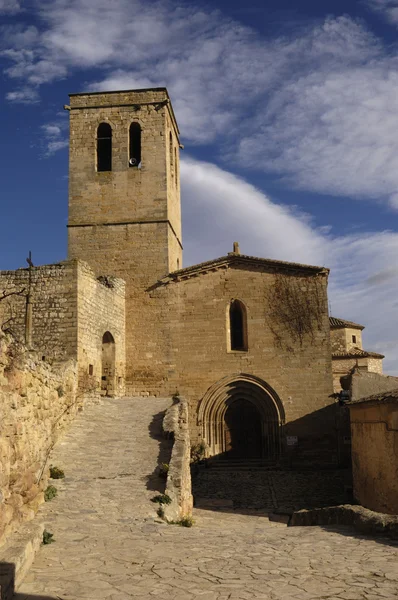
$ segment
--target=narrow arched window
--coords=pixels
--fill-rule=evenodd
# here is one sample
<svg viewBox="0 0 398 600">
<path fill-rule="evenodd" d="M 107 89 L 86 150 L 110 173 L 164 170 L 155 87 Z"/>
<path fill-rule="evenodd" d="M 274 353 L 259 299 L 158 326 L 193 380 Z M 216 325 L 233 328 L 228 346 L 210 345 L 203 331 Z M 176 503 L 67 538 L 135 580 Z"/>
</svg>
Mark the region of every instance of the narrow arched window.
<svg viewBox="0 0 398 600">
<path fill-rule="evenodd" d="M 244 351 L 248 349 L 247 338 L 247 319 L 245 306 L 238 299 L 231 302 L 229 311 L 230 327 L 230 346 L 231 350 Z"/>
<path fill-rule="evenodd" d="M 129 135 L 129 165 L 132 167 L 138 167 L 141 162 L 141 125 L 137 122 L 132 122 L 130 126 Z"/>
<path fill-rule="evenodd" d="M 97 172 L 112 171 L 112 130 L 111 126 L 107 123 L 102 123 L 98 126 L 97 133 Z"/>
</svg>

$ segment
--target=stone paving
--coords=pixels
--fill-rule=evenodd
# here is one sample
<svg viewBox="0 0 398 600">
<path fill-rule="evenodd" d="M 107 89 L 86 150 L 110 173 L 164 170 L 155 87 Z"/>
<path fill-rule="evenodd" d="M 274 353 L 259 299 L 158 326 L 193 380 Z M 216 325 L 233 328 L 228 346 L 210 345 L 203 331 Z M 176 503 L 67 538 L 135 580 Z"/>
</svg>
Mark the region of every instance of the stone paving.
<svg viewBox="0 0 398 600">
<path fill-rule="evenodd" d="M 166 458 L 169 451 L 160 437 L 161 416 L 170 401 L 157 399 L 104 399 L 101 404 L 89 406 L 78 416 L 69 433 L 54 451 L 51 462 L 65 470 L 66 479 L 54 482 L 59 491 L 58 497 L 42 506 L 39 516 L 54 535 L 56 542 L 41 549 L 14 600 L 127 600 L 132 598 L 172 600 L 225 600 L 229 599 L 298 600 L 326 599 L 331 600 L 377 600 L 398 598 L 398 546 L 385 539 L 375 540 L 358 535 L 349 529 L 289 528 L 279 523 L 272 523 L 256 512 L 223 512 L 195 510 L 195 527 L 187 528 L 161 523 L 156 516 L 156 505 L 150 502 L 156 488 L 161 489 L 161 481 L 154 474 L 162 444 L 161 461 Z"/>
<path fill-rule="evenodd" d="M 250 508 L 267 510 L 271 512 L 276 509 L 291 512 L 305 508 L 319 507 L 343 504 L 352 502 L 351 493 L 347 491 L 352 485 L 350 471 L 341 469 L 318 469 L 314 471 L 282 470 L 271 469 L 267 470 L 239 471 L 231 472 L 227 470 L 202 467 L 194 471 L 192 480 L 193 492 L 198 506 L 206 505 L 208 500 L 216 498 L 230 500 L 234 508 Z"/>
</svg>

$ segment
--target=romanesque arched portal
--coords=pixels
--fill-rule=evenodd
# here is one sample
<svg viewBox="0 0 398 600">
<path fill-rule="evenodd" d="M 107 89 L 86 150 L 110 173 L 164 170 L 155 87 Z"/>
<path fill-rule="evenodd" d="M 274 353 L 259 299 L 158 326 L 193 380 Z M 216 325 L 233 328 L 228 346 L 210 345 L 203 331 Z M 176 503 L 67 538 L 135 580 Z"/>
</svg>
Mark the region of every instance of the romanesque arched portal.
<svg viewBox="0 0 398 600">
<path fill-rule="evenodd" d="M 283 406 L 277 394 L 267 383 L 256 377 L 249 375 L 242 374 L 223 378 L 208 389 L 199 406 L 198 415 L 198 423 L 202 430 L 203 439 L 208 447 L 210 455 L 218 455 L 223 454 L 227 457 L 240 458 L 262 458 L 268 460 L 277 460 L 280 453 L 280 445 L 281 427 L 285 420 Z"/>
</svg>

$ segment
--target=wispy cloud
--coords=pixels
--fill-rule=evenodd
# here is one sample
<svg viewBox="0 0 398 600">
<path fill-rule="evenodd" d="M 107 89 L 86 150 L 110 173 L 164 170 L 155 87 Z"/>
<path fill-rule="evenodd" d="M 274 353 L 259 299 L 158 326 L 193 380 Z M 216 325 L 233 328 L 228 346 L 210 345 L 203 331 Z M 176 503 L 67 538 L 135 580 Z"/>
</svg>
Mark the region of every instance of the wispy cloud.
<svg viewBox="0 0 398 600">
<path fill-rule="evenodd" d="M 69 143 L 67 135 L 67 121 L 63 118 L 59 117 L 58 121 L 45 124 L 41 126 L 44 138 L 45 148 L 44 156 L 48 157 L 60 150 L 67 147 Z"/>
<path fill-rule="evenodd" d="M 305 216 L 278 205 L 256 188 L 232 174 L 213 165 L 184 158 L 181 167 L 184 220 L 184 264 L 188 265 L 223 255 L 232 250 L 232 241 L 239 241 L 242 253 L 326 266 L 331 269 L 329 291 L 333 315 L 363 323 L 366 327 L 365 336 L 365 347 L 386 354 L 385 369 L 392 373 L 398 373 L 398 323 L 396 317 L 397 308 L 392 301 L 398 294 L 398 270 L 390 266 L 395 263 L 398 252 L 398 234 L 390 231 L 340 236 L 324 228 L 314 228 Z"/>
<path fill-rule="evenodd" d="M 323 193 L 385 201 L 395 210 L 398 205 L 398 113 L 395 108 L 398 86 L 398 55 L 389 53 L 364 25 L 348 17 L 328 18 L 324 23 L 302 29 L 293 36 L 264 39 L 252 30 L 209 8 L 163 0 L 152 3 L 136 0 L 42 0 L 36 4 L 36 15 L 41 19 L 39 28 L 15 26 L 2 29 L 3 47 L 2 56 L 10 61 L 5 73 L 15 81 L 22 81 L 26 96 L 28 87 L 36 97 L 38 87 L 80 70 L 99 73 L 88 85 L 89 89 L 110 89 L 166 85 L 170 91 L 184 139 L 196 144 L 208 144 L 223 139 L 222 156 L 240 161 L 244 166 L 277 174 L 288 179 L 290 185 Z M 23 102 L 23 93 L 18 90 L 7 95 L 8 101 Z M 396 3 L 374 0 L 375 6 L 393 8 Z"/>
<path fill-rule="evenodd" d="M 22 87 L 24 88 L 17 89 L 6 94 L 6 99 L 11 102 L 15 103 L 26 104 L 34 104 L 39 102 L 39 96 L 38 91 L 29 87 Z"/>
<path fill-rule="evenodd" d="M 387 20 L 393 24 L 398 24 L 398 0 L 367 0 L 366 3 L 369 8 L 378 12 L 384 16 Z"/>
<path fill-rule="evenodd" d="M 21 3 L 17 0 L 0 0 L 0 14 L 11 15 L 15 14 L 21 11 Z"/>
</svg>

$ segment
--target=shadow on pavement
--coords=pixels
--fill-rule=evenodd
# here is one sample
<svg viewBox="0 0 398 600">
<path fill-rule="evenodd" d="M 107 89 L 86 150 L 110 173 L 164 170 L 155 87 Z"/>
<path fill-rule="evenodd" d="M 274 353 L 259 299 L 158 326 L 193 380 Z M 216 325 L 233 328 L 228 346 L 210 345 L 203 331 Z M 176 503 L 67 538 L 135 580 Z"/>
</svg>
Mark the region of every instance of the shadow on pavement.
<svg viewBox="0 0 398 600">
<path fill-rule="evenodd" d="M 55 596 L 34 595 L 15 592 L 15 565 L 12 563 L 4 562 L 0 562 L 0 596 L 1 600 L 59 600 L 59 597 Z"/>
<path fill-rule="evenodd" d="M 147 481 L 146 486 L 148 490 L 156 491 L 162 494 L 165 492 L 166 478 L 159 475 L 160 471 L 159 466 L 163 463 L 168 465 L 170 461 L 173 444 L 173 440 L 166 438 L 163 433 L 163 427 L 162 427 L 165 411 L 161 411 L 154 416 L 149 426 L 149 431 L 150 437 L 158 441 L 159 447 L 157 462 L 158 464 L 152 473 L 147 476 Z"/>
</svg>

